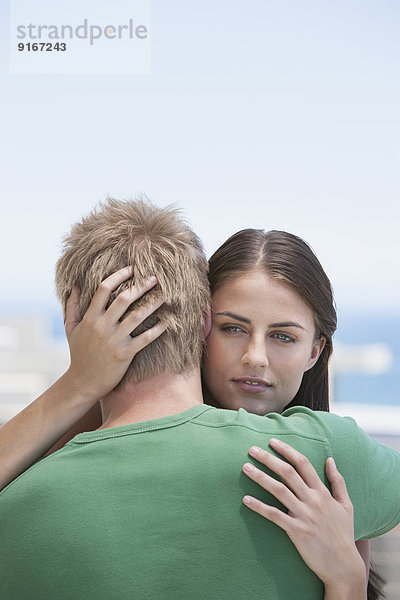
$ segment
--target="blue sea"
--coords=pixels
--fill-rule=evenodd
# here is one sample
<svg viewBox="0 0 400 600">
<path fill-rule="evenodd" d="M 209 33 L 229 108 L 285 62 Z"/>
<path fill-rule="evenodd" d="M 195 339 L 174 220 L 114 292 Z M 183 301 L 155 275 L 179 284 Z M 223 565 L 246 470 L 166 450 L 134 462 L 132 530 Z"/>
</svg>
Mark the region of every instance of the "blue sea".
<svg viewBox="0 0 400 600">
<path fill-rule="evenodd" d="M 337 374 L 334 381 L 335 401 L 340 402 L 400 405 L 400 314 L 381 314 L 372 313 L 363 315 L 353 314 L 341 315 L 338 324 L 338 329 L 333 340 L 345 344 L 353 345 L 374 344 L 384 344 L 391 350 L 393 361 L 390 369 L 384 373 L 377 375 L 350 373 Z"/>
<path fill-rule="evenodd" d="M 400 314 L 384 314 L 380 313 L 360 314 L 349 314 L 342 314 L 339 318 L 337 331 L 334 337 L 334 342 L 351 345 L 360 345 L 380 343 L 386 345 L 390 350 L 393 356 L 393 360 L 390 370 L 378 375 L 350 373 L 342 373 L 335 376 L 334 384 L 335 402 L 400 405 Z M 53 334 L 58 337 L 64 335 L 63 321 L 59 315 L 55 315 L 53 321 Z"/>
</svg>

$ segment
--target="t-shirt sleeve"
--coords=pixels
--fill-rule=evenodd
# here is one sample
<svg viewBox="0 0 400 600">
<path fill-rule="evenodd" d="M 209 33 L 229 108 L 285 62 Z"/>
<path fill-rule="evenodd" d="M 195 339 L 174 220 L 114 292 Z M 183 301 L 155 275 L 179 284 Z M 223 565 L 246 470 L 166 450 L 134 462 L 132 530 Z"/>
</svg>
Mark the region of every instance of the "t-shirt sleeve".
<svg viewBox="0 0 400 600">
<path fill-rule="evenodd" d="M 375 537 L 383 534 L 395 527 L 400 521 L 400 454 L 393 449 L 383 445 L 368 436 L 364 431 L 360 429 L 352 418 L 347 417 L 343 418 L 329 413 L 317 413 L 318 418 L 328 440 L 332 454 L 338 469 L 345 479 L 348 492 L 354 507 L 354 523 L 355 539 L 359 539 Z"/>
</svg>

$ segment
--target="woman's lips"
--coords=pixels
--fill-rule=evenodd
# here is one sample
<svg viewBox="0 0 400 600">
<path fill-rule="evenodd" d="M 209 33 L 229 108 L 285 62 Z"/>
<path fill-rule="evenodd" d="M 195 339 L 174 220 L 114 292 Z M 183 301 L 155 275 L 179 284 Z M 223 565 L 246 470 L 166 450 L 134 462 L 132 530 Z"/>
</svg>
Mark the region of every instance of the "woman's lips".
<svg viewBox="0 0 400 600">
<path fill-rule="evenodd" d="M 249 393 L 261 393 L 266 391 L 267 389 L 272 387 L 272 385 L 266 381 L 262 379 L 251 377 L 244 377 L 242 378 L 236 378 L 232 380 L 236 387 L 237 387 L 242 391 Z"/>
</svg>

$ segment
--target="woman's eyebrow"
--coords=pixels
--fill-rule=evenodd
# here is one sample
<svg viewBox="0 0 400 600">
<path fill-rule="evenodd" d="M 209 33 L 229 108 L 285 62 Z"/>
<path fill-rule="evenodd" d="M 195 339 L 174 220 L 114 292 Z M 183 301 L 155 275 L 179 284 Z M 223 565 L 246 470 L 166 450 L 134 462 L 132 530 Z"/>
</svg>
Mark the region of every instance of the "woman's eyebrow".
<svg viewBox="0 0 400 600">
<path fill-rule="evenodd" d="M 216 315 L 220 315 L 227 316 L 236 320 L 246 323 L 250 324 L 250 320 L 246 318 L 227 311 L 222 312 L 216 313 Z"/>
<path fill-rule="evenodd" d="M 290 322 L 282 322 L 270 324 L 269 327 L 274 328 L 292 327 L 296 327 L 301 329 L 305 331 L 306 330 L 303 326 L 298 323 L 288 321 Z"/>
<path fill-rule="evenodd" d="M 297 322 L 288 321 L 284 322 L 273 323 L 268 326 L 271 328 L 276 328 L 295 327 L 299 328 L 305 331 L 307 330 Z M 217 315 L 227 316 L 236 320 L 246 323 L 250 324 L 252 322 L 247 318 L 228 311 L 222 311 L 224 312 L 214 313 Z"/>
</svg>

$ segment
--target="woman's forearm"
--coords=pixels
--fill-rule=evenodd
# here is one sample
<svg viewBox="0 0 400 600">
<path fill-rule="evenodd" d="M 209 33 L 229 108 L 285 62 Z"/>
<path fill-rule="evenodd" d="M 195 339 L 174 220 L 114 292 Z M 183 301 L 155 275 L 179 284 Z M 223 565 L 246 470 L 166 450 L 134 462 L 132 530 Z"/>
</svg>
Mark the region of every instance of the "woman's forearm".
<svg viewBox="0 0 400 600">
<path fill-rule="evenodd" d="M 31 404 L 0 428 L 0 489 L 2 489 L 48 451 L 75 423 L 81 419 L 93 405 L 96 399 L 85 397 L 84 392 L 73 388 L 68 379 L 69 375 L 65 374 Z"/>
<path fill-rule="evenodd" d="M 55 444 L 46 452 L 45 456 L 49 455 L 58 450 L 80 433 L 98 429 L 102 424 L 102 414 L 100 402 L 96 402 L 77 422 L 72 425 L 61 438 L 57 440 Z"/>
</svg>

